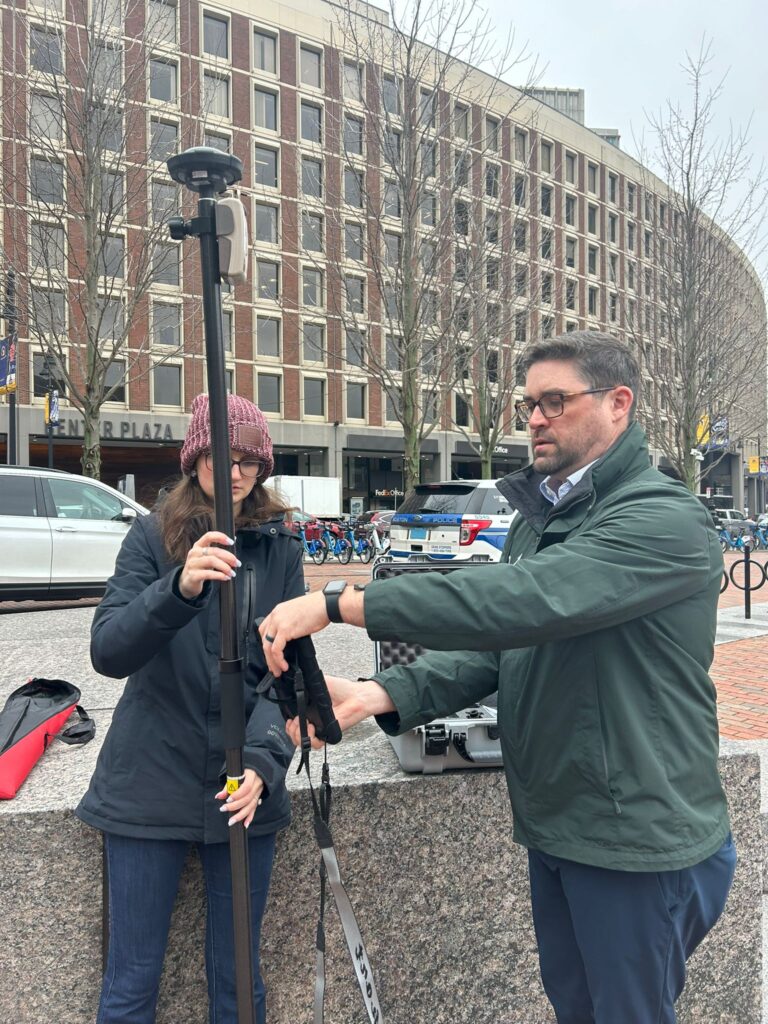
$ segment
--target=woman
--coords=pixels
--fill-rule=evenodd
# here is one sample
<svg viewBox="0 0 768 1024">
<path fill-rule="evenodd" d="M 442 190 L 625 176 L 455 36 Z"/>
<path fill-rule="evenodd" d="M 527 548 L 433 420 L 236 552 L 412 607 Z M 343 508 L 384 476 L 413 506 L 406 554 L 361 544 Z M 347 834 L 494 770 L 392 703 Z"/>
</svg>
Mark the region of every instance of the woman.
<svg viewBox="0 0 768 1024">
<path fill-rule="evenodd" d="M 116 678 L 130 677 L 115 711 L 89 789 L 76 810 L 80 819 L 104 832 L 109 878 L 109 952 L 96 1024 L 153 1024 L 171 912 L 189 844 L 195 845 L 201 859 L 207 897 L 206 958 L 211 1024 L 236 1024 L 231 885 L 227 826 L 239 821 L 248 829 L 253 932 L 254 994 L 258 1024 L 265 1022 L 264 989 L 258 967 L 259 932 L 267 895 L 277 830 L 289 824 L 289 802 L 283 780 L 294 749 L 286 735 L 279 710 L 254 692 L 266 669 L 254 621 L 280 602 L 304 593 L 301 543 L 283 523 L 284 508 L 262 484 L 273 470 L 272 444 L 262 412 L 247 400 L 229 395 L 228 402 L 236 540 L 212 530 L 213 478 L 207 396 L 196 397 L 181 455 L 182 478 L 151 515 L 136 520 L 121 549 L 115 571 L 92 622 L 91 657 L 97 672 Z M 224 753 L 220 739 L 219 614 L 216 585 L 237 586 L 243 654 L 247 720 L 244 783 L 228 800 L 224 787 Z"/>
</svg>

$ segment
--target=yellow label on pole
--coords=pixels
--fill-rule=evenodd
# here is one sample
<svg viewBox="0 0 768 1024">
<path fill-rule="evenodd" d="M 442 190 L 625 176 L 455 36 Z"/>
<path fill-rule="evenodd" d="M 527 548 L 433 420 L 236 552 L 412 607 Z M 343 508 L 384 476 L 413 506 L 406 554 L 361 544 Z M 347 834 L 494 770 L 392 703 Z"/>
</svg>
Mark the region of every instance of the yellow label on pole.
<svg viewBox="0 0 768 1024">
<path fill-rule="evenodd" d="M 237 778 L 227 778 L 226 787 L 227 794 L 231 794 L 235 792 L 239 789 L 241 780 Z"/>
<path fill-rule="evenodd" d="M 760 470 L 760 461 L 759 456 L 750 456 L 748 459 L 748 469 L 749 473 L 759 474 Z"/>
<path fill-rule="evenodd" d="M 46 393 L 45 399 L 44 410 L 44 422 L 47 427 L 50 422 L 50 394 Z"/>
<path fill-rule="evenodd" d="M 706 414 L 701 416 L 697 426 L 697 444 L 707 444 L 710 439 L 710 416 Z"/>
</svg>

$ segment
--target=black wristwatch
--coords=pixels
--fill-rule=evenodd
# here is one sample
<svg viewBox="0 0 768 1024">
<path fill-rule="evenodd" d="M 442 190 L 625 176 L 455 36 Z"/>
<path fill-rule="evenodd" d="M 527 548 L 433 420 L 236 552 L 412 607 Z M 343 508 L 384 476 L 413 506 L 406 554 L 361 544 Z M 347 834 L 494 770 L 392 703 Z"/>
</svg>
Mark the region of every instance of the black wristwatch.
<svg viewBox="0 0 768 1024">
<path fill-rule="evenodd" d="M 323 589 L 323 593 L 325 597 L 327 615 L 332 623 L 342 623 L 343 619 L 340 612 L 339 606 L 339 602 L 341 595 L 347 587 L 347 582 L 344 580 L 335 580 L 327 582 Z"/>
</svg>

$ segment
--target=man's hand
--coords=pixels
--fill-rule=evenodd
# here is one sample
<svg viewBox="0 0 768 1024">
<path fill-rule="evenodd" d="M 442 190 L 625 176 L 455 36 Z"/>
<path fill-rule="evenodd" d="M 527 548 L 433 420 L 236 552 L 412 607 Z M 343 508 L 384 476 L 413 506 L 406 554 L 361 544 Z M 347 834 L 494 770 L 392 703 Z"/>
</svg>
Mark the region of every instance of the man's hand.
<svg viewBox="0 0 768 1024">
<path fill-rule="evenodd" d="M 264 620 L 259 628 L 268 669 L 276 677 L 288 670 L 288 664 L 284 656 L 285 645 L 292 640 L 318 632 L 330 624 L 326 611 L 325 598 L 321 591 L 278 604 Z"/>
<path fill-rule="evenodd" d="M 334 713 L 343 732 L 368 717 L 394 711 L 395 707 L 386 690 L 374 680 L 355 682 L 346 678 L 326 675 L 325 679 L 333 704 Z M 293 718 L 286 723 L 286 730 L 293 743 L 298 746 L 301 741 L 298 718 Z M 313 725 L 308 722 L 308 731 L 312 739 L 312 746 L 316 749 L 322 748 L 325 744 L 315 738 Z"/>
</svg>

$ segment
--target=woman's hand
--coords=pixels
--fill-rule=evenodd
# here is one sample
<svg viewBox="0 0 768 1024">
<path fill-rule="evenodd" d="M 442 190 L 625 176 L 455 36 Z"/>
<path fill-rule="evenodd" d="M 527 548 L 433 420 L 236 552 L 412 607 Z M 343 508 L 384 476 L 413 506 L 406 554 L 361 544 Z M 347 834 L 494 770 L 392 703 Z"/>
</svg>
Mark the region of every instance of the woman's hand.
<svg viewBox="0 0 768 1024">
<path fill-rule="evenodd" d="M 262 795 L 264 787 L 263 781 L 254 770 L 246 768 L 244 772 L 245 779 L 238 789 L 230 795 L 227 794 L 226 787 L 215 795 L 215 799 L 225 801 L 220 808 L 221 813 L 229 812 L 230 816 L 227 825 L 232 826 L 239 821 L 243 821 L 246 829 L 250 826 L 258 806 L 262 803 Z"/>
<path fill-rule="evenodd" d="M 233 546 L 235 542 L 224 534 L 216 531 L 208 531 L 190 549 L 180 575 L 178 585 L 179 591 L 185 599 L 192 600 L 200 595 L 207 580 L 228 581 L 236 575 L 235 569 L 241 565 L 233 552 L 225 549 Z"/>
<path fill-rule="evenodd" d="M 343 733 L 371 715 L 378 715 L 394 711 L 395 707 L 387 692 L 378 682 L 371 680 L 356 682 L 343 677 L 325 675 L 326 684 L 332 700 L 334 714 Z M 299 746 L 301 742 L 299 719 L 295 718 L 286 721 L 286 732 L 295 745 Z M 314 726 L 308 721 L 307 728 L 314 749 L 321 749 L 325 744 L 316 738 Z"/>
</svg>

